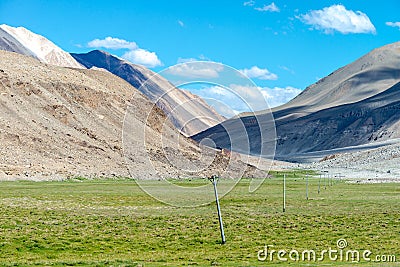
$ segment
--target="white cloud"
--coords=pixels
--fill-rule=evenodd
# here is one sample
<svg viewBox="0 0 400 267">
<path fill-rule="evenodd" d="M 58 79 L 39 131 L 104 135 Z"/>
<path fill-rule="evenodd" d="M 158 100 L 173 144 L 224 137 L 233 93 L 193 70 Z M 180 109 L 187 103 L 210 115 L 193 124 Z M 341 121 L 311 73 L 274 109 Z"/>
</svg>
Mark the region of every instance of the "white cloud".
<svg viewBox="0 0 400 267">
<path fill-rule="evenodd" d="M 286 66 L 279 66 L 279 68 L 288 72 L 292 74 L 295 74 L 295 71 Z"/>
<path fill-rule="evenodd" d="M 153 67 L 160 66 L 163 64 L 161 62 L 158 58 L 155 52 L 150 52 L 146 50 L 142 49 L 138 48 L 140 49 L 131 50 L 125 53 L 122 57 L 123 58 L 131 62 L 149 67 Z"/>
<path fill-rule="evenodd" d="M 179 57 L 177 61 L 177 64 L 182 63 L 197 61 L 199 60 L 195 58 L 183 58 Z"/>
<path fill-rule="evenodd" d="M 134 42 L 130 42 L 122 39 L 110 37 L 106 37 L 105 39 L 95 39 L 89 42 L 88 45 L 90 47 L 102 47 L 110 49 L 136 49 L 138 48 L 136 43 Z"/>
<path fill-rule="evenodd" d="M 333 33 L 335 30 L 343 34 L 356 33 L 376 33 L 376 29 L 366 14 L 360 11 L 355 12 L 351 10 L 347 10 L 344 5 L 332 5 L 332 6 L 323 8 L 322 10 L 313 10 L 306 14 L 301 15 L 297 17 L 304 23 L 310 25 L 315 29 L 320 30 L 327 34 Z"/>
<path fill-rule="evenodd" d="M 265 87 L 247 86 L 232 84 L 229 89 L 218 86 L 214 86 L 204 87 L 200 89 L 191 89 L 191 92 L 200 96 L 201 97 L 218 112 L 222 115 L 228 118 L 242 112 L 257 111 L 278 106 L 286 103 L 299 94 L 301 90 L 290 86 L 283 88 L 278 87 L 272 88 Z"/>
<path fill-rule="evenodd" d="M 251 111 L 255 111 L 267 109 L 269 106 L 265 98 L 264 98 L 260 87 L 252 86 L 248 86 L 232 84 L 230 88 L 235 94 L 234 96 L 239 102 L 234 108 L 240 112 Z M 235 99 L 232 99 L 231 102 L 235 102 Z M 242 105 L 238 105 L 241 102 L 243 102 Z"/>
<path fill-rule="evenodd" d="M 384 24 L 388 25 L 386 26 L 395 27 L 399 28 L 400 31 L 400 22 L 387 22 Z"/>
<path fill-rule="evenodd" d="M 107 37 L 104 39 L 95 39 L 87 43 L 88 47 L 97 48 L 104 48 L 116 50 L 123 49 L 128 49 L 128 51 L 121 57 L 133 63 L 142 65 L 150 68 L 163 65 L 155 52 L 151 52 L 144 49 L 138 47 L 138 46 L 135 42 L 127 41 L 123 39 L 115 38 L 111 37 Z"/>
<path fill-rule="evenodd" d="M 178 20 L 178 24 L 182 27 L 186 26 L 185 25 L 184 22 L 183 22 L 180 20 Z"/>
<path fill-rule="evenodd" d="M 255 1 L 251 0 L 250 1 L 244 2 L 243 5 L 246 6 L 254 6 L 255 5 Z"/>
<path fill-rule="evenodd" d="M 234 109 L 235 108 L 231 105 L 227 105 L 226 101 L 223 100 L 226 99 L 231 99 L 230 96 L 229 91 L 221 87 L 217 86 L 211 86 L 213 87 L 208 87 L 198 90 L 190 90 L 191 93 L 199 96 L 207 102 L 207 104 L 214 108 L 218 113 L 222 115 L 226 118 L 230 118 L 236 115 L 241 112 Z"/>
<path fill-rule="evenodd" d="M 217 63 L 209 64 L 206 62 L 199 62 L 195 64 L 190 64 L 190 62 L 194 60 L 190 59 L 181 59 L 181 61 L 186 60 L 186 63 L 182 63 L 171 67 L 167 70 L 166 69 L 166 73 L 182 77 L 191 78 L 215 78 L 219 77 L 219 73 L 223 71 L 224 67 L 222 64 L 215 64 Z"/>
<path fill-rule="evenodd" d="M 245 110 L 250 110 L 244 101 L 239 97 L 233 93 L 233 90 L 229 89 L 219 86 L 207 86 L 209 87 L 204 87 L 200 89 L 191 89 L 190 91 L 195 94 L 201 97 L 211 106 L 219 113 L 225 117 L 228 118 L 232 117 L 241 112 Z"/>
<path fill-rule="evenodd" d="M 266 69 L 262 69 L 256 66 L 254 66 L 249 69 L 246 69 L 240 70 L 240 72 L 250 78 L 256 78 L 262 80 L 277 80 L 278 78 L 279 77 L 275 74 L 268 71 L 270 70 Z"/>
<path fill-rule="evenodd" d="M 282 88 L 278 87 L 272 88 L 264 87 L 266 88 L 261 88 L 262 93 L 266 99 L 270 107 L 275 107 L 279 106 L 288 102 L 299 94 L 300 94 L 302 90 L 293 87 L 287 86 L 289 87 Z"/>
<path fill-rule="evenodd" d="M 258 7 L 254 8 L 255 10 L 265 12 L 265 11 L 272 12 L 279 12 L 280 10 L 278 6 L 273 2 L 272 3 L 268 5 L 264 5 L 263 7 Z"/>
<path fill-rule="evenodd" d="M 211 59 L 202 54 L 200 54 L 198 58 L 202 61 L 211 61 Z"/>
<path fill-rule="evenodd" d="M 202 54 L 197 57 L 199 58 L 185 58 L 179 57 L 177 61 L 177 64 L 182 63 L 192 62 L 197 61 L 211 61 L 210 59 Z"/>
</svg>

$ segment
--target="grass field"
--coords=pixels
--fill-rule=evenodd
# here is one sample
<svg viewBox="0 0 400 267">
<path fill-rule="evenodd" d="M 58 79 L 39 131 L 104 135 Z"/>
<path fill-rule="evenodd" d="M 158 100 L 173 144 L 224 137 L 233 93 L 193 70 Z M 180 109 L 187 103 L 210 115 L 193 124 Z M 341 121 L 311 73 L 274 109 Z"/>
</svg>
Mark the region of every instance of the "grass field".
<svg viewBox="0 0 400 267">
<path fill-rule="evenodd" d="M 288 266 L 343 266 L 400 266 L 400 184 L 353 184 L 338 182 L 324 189 L 323 183 L 318 195 L 318 178 L 311 178 L 309 184 L 309 200 L 305 199 L 305 178 L 297 171 L 296 176 L 289 174 L 287 180 L 287 211 L 282 213 L 282 174 L 275 173 L 274 177 L 267 180 L 255 193 L 248 193 L 249 180 L 244 179 L 227 195 L 220 200 L 227 241 L 226 245 L 221 245 L 215 203 L 195 208 L 179 208 L 166 205 L 155 200 L 146 194 L 132 180 L 108 180 L 49 182 L 0 182 L 0 265 L 13 266 L 35 265 L 42 266 L 208 266 Z M 300 252 L 312 249 L 318 253 L 325 249 L 337 249 L 336 241 L 341 238 L 347 239 L 347 249 L 363 251 L 367 249 L 372 252 L 370 258 L 374 260 L 377 255 L 397 255 L 397 263 L 372 263 L 361 260 L 358 264 L 341 260 L 331 261 L 327 255 L 324 261 L 280 261 L 275 254 L 272 262 L 268 259 L 263 262 L 258 260 L 257 255 L 268 244 L 270 249 L 290 251 L 294 249 Z M 193 186 L 206 182 L 200 180 L 178 182 L 182 185 Z"/>
</svg>

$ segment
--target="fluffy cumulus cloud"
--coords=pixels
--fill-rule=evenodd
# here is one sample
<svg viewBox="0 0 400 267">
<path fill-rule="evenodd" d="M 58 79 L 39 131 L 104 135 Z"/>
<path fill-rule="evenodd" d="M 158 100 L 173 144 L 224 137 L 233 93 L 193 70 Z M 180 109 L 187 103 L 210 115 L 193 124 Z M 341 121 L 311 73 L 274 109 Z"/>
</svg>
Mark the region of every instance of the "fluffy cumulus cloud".
<svg viewBox="0 0 400 267">
<path fill-rule="evenodd" d="M 254 8 L 255 10 L 263 12 L 279 12 L 280 10 L 277 5 L 273 2 L 272 3 L 268 5 L 264 5 L 263 7 L 258 7 Z"/>
<path fill-rule="evenodd" d="M 94 48 L 103 47 L 109 49 L 129 49 L 133 50 L 138 48 L 136 43 L 134 42 L 130 42 L 122 39 L 110 37 L 106 37 L 105 39 L 95 39 L 89 42 L 87 46 Z"/>
<path fill-rule="evenodd" d="M 150 52 L 146 50 L 142 49 L 138 48 L 140 49 L 135 49 L 127 52 L 121 57 L 131 62 L 149 67 L 154 67 L 162 65 L 161 61 L 158 58 L 155 52 Z"/>
<path fill-rule="evenodd" d="M 325 33 L 328 34 L 332 33 L 336 31 L 343 34 L 358 33 L 371 33 L 375 34 L 376 30 L 374 26 L 371 22 L 368 16 L 364 13 L 360 11 L 355 12 L 351 10 L 347 10 L 344 5 L 332 5 L 332 6 L 323 8 L 322 10 L 313 10 L 306 14 L 301 15 L 297 17 L 304 23 L 312 26 L 313 29 L 321 30 Z"/>
<path fill-rule="evenodd" d="M 130 50 L 123 54 L 122 58 L 123 58 L 133 63 L 143 65 L 147 67 L 154 67 L 163 65 L 158 57 L 155 52 L 151 52 L 144 49 L 138 47 L 138 46 L 135 42 L 127 41 L 123 39 L 115 38 L 111 37 L 107 37 L 104 39 L 95 39 L 87 43 L 88 47 L 97 48 L 104 48 L 116 50 L 125 49 Z"/>
<path fill-rule="evenodd" d="M 296 88 L 290 87 L 281 88 L 277 87 L 273 88 L 250 86 L 246 86 L 233 84 L 227 88 L 219 86 L 215 86 L 203 87 L 199 89 L 191 90 L 191 92 L 200 96 L 219 113 L 225 117 L 229 118 L 243 112 L 257 111 L 278 106 L 286 103 L 299 94 L 301 90 Z"/>
<path fill-rule="evenodd" d="M 400 31 L 400 22 L 386 22 L 386 25 L 391 27 L 395 27 L 399 28 Z"/>
<path fill-rule="evenodd" d="M 189 64 L 193 61 L 190 59 L 181 59 L 183 63 L 175 65 L 166 70 L 167 74 L 188 78 L 215 78 L 219 77 L 219 73 L 224 70 L 224 66 L 221 64 L 209 64 L 206 62 L 199 62 L 195 64 Z"/>
<path fill-rule="evenodd" d="M 278 76 L 276 74 L 272 73 L 267 69 L 262 69 L 256 66 L 254 66 L 249 69 L 246 69 L 240 70 L 240 72 L 250 78 L 256 78 L 262 80 L 277 80 L 278 78 Z"/>
</svg>

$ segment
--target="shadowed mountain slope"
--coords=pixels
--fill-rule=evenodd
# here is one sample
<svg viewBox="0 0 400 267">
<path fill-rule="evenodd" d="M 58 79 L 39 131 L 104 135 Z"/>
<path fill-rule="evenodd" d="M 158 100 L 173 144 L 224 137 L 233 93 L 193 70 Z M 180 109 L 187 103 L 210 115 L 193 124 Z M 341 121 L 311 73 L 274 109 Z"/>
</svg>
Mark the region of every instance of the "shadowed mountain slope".
<svg viewBox="0 0 400 267">
<path fill-rule="evenodd" d="M 297 155 L 304 156 L 304 153 L 354 146 L 400 137 L 399 123 L 400 119 L 399 103 L 400 99 L 399 87 L 400 77 L 400 41 L 374 50 L 358 60 L 334 72 L 306 89 L 298 96 L 288 103 L 272 110 L 275 119 L 277 136 L 276 157 L 285 160 L 296 160 Z M 228 124 L 232 127 L 240 127 L 243 119 L 250 120 L 256 117 L 249 114 L 242 114 L 240 118 L 232 119 L 192 137 L 197 141 L 210 137 L 219 147 L 232 147 L 230 140 L 236 137 L 224 135 L 222 126 Z M 258 132 L 253 130 L 254 126 L 246 126 L 253 153 L 259 153 L 261 145 Z M 255 114 L 259 121 L 263 121 L 265 111 L 260 111 Z"/>
</svg>

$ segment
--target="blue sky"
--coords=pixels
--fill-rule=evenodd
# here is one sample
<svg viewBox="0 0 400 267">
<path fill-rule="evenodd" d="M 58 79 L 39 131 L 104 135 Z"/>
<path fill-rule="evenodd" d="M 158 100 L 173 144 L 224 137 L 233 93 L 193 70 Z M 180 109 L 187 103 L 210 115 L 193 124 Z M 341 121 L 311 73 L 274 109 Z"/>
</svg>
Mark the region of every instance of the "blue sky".
<svg viewBox="0 0 400 267">
<path fill-rule="evenodd" d="M 244 72 L 260 87 L 270 94 L 274 105 L 284 102 L 309 85 L 340 67 L 349 63 L 373 49 L 389 43 L 400 41 L 400 0 L 339 1 L 271 1 L 267 0 L 221 1 L 103 1 L 99 0 L 76 1 L 72 0 L 44 1 L 31 0 L 25 1 L 0 0 L 0 22 L 13 26 L 22 26 L 49 39 L 68 52 L 86 52 L 99 48 L 138 63 L 145 64 L 157 72 L 177 63 L 195 59 L 210 60 L 226 64 Z M 280 97 L 273 99 L 277 91 Z"/>
</svg>

